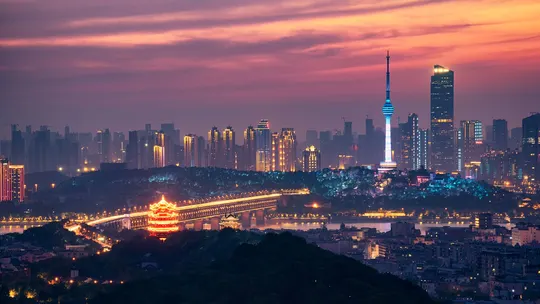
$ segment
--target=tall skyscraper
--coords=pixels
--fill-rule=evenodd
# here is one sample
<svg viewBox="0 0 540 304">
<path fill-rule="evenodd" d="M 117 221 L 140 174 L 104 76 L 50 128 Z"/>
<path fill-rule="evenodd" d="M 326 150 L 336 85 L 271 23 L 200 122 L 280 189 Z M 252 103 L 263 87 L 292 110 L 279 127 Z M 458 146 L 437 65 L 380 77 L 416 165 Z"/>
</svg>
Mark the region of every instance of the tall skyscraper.
<svg viewBox="0 0 540 304">
<path fill-rule="evenodd" d="M 17 125 L 12 125 L 11 140 L 11 163 L 21 165 L 25 164 L 25 141 L 22 132 L 19 130 Z"/>
<path fill-rule="evenodd" d="M 271 135 L 269 123 L 267 119 L 262 119 L 258 124 L 256 130 L 256 170 L 266 172 L 271 170 L 272 161 L 271 160 Z"/>
<path fill-rule="evenodd" d="M 430 167 L 430 153 L 429 130 L 425 129 L 420 129 L 419 132 L 419 156 L 418 167 L 414 168 L 413 169 L 417 170 L 422 168 L 427 169 L 431 168 Z"/>
<path fill-rule="evenodd" d="M 283 128 L 279 136 L 279 166 L 277 170 L 287 172 L 292 172 L 296 171 L 296 156 L 297 144 L 295 132 L 293 128 Z"/>
<path fill-rule="evenodd" d="M 390 97 L 390 74 L 389 65 L 390 59 L 389 52 L 387 52 L 386 61 L 386 100 L 384 105 L 382 108 L 382 112 L 385 117 L 385 147 L 384 160 L 380 164 L 379 171 L 390 171 L 395 169 L 397 165 L 393 160 L 392 157 L 391 132 L 391 119 L 394 112 L 394 108 L 391 102 Z"/>
<path fill-rule="evenodd" d="M 271 166 L 270 170 L 273 171 L 280 171 L 279 167 L 280 161 L 279 157 L 280 155 L 279 151 L 280 139 L 280 134 L 277 132 L 272 132 L 271 135 Z"/>
<path fill-rule="evenodd" d="M 254 126 L 249 126 L 244 132 L 243 157 L 244 170 L 250 171 L 254 171 L 256 168 L 255 164 L 256 162 L 256 132 Z"/>
<path fill-rule="evenodd" d="M 138 132 L 136 131 L 129 131 L 128 138 L 128 143 L 126 149 L 126 157 L 127 167 L 130 169 L 136 169 L 140 168 L 139 157 L 139 147 Z"/>
<path fill-rule="evenodd" d="M 29 151 L 29 169 L 30 173 L 37 172 L 41 172 L 55 170 L 57 169 L 55 165 L 51 162 L 51 134 L 49 129 L 45 126 L 41 126 L 39 131 L 33 132 L 32 140 Z"/>
<path fill-rule="evenodd" d="M 234 129 L 230 126 L 229 126 L 223 130 L 222 134 L 223 144 L 222 142 L 223 160 L 223 164 L 222 164 L 224 168 L 232 169 L 236 169 L 235 146 L 236 148 L 235 141 L 235 133 Z"/>
<path fill-rule="evenodd" d="M 221 134 L 217 127 L 214 126 L 208 133 L 208 167 L 220 167 L 222 166 L 221 162 L 222 158 L 222 145 Z"/>
<path fill-rule="evenodd" d="M 504 151 L 509 148 L 508 147 L 508 128 L 507 121 L 503 119 L 494 119 L 493 122 L 493 148 L 498 151 Z"/>
<path fill-rule="evenodd" d="M 331 131 L 322 131 L 319 133 L 319 137 L 320 145 L 319 145 L 321 153 L 321 166 L 326 168 L 332 165 L 332 157 L 333 153 L 332 148 L 332 135 Z"/>
<path fill-rule="evenodd" d="M 6 159 L 0 159 L 0 202 L 5 201 L 10 201 L 12 198 L 12 189 L 11 176 L 9 166 L 9 161 Z"/>
<path fill-rule="evenodd" d="M 206 147 L 206 141 L 204 137 L 202 136 L 198 136 L 197 139 L 197 151 L 196 149 L 198 156 L 198 167 L 205 167 L 209 166 L 208 161 L 208 151 Z"/>
<path fill-rule="evenodd" d="M 192 134 L 188 134 L 184 136 L 184 166 L 187 167 L 197 167 L 199 164 L 198 138 L 197 135 Z"/>
<path fill-rule="evenodd" d="M 450 172 L 456 168 L 455 164 L 454 131 L 454 72 L 440 65 L 434 65 L 434 73 L 431 77 L 431 150 L 432 156 L 431 165 L 434 170 L 439 171 Z"/>
<path fill-rule="evenodd" d="M 99 159 L 100 163 L 107 163 L 112 162 L 112 154 L 111 143 L 112 143 L 110 130 L 108 128 L 104 130 L 98 130 L 96 137 Z"/>
<path fill-rule="evenodd" d="M 540 113 L 536 113 L 523 119 L 522 124 L 523 133 L 522 140 L 523 174 L 525 178 L 526 175 L 529 181 L 536 181 L 540 180 Z"/>
<path fill-rule="evenodd" d="M 166 137 L 164 132 L 161 131 L 156 133 L 156 140 L 153 149 L 154 155 L 153 160 L 154 158 L 154 167 L 160 168 L 166 166 L 166 150 L 165 143 Z"/>
<path fill-rule="evenodd" d="M 11 201 L 19 203 L 24 201 L 25 194 L 25 190 L 24 185 L 25 179 L 24 165 L 9 165 L 10 176 L 11 188 Z"/>
<path fill-rule="evenodd" d="M 319 150 L 313 145 L 312 145 L 308 147 L 303 151 L 303 171 L 306 172 L 310 172 L 317 171 L 321 170 L 321 155 Z"/>
<path fill-rule="evenodd" d="M 461 172 L 464 170 L 466 165 L 471 163 L 472 161 L 479 162 L 483 149 L 483 130 L 481 122 L 477 120 L 462 120 L 460 126 L 457 132 L 457 170 Z"/>
<path fill-rule="evenodd" d="M 345 147 L 346 149 L 350 149 L 351 146 L 353 142 L 353 141 L 352 122 L 348 121 L 344 121 L 344 129 L 343 134 Z"/>
<path fill-rule="evenodd" d="M 319 142 L 318 141 L 318 135 L 316 130 L 307 130 L 306 133 L 306 143 L 308 146 L 315 145 L 313 146 L 318 146 Z"/>
<path fill-rule="evenodd" d="M 522 146 L 522 138 L 523 132 L 522 127 L 518 127 L 516 128 L 512 128 L 510 132 L 510 138 L 509 147 L 513 150 L 517 150 L 515 149 L 521 150 Z"/>
<path fill-rule="evenodd" d="M 412 169 L 416 170 L 420 168 L 420 137 L 418 123 L 418 115 L 414 113 L 409 114 L 407 122 L 400 124 L 400 130 L 401 160 L 400 167 L 406 169 Z"/>
</svg>

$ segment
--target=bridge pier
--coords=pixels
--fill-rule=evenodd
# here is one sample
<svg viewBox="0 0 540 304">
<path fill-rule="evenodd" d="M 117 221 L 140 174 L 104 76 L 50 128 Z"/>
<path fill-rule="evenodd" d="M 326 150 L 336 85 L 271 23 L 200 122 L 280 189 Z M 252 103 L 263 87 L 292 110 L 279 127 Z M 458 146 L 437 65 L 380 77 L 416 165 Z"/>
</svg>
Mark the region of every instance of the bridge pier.
<svg viewBox="0 0 540 304">
<path fill-rule="evenodd" d="M 211 218 L 210 222 L 211 228 L 211 230 L 220 230 L 220 225 L 219 225 L 221 218 L 219 217 L 213 217 L 215 218 Z"/>
<path fill-rule="evenodd" d="M 203 224 L 204 224 L 203 220 L 198 220 L 194 222 L 194 227 L 192 228 L 196 231 L 202 231 L 203 229 Z"/>
<path fill-rule="evenodd" d="M 178 224 L 179 230 L 179 231 L 183 231 L 186 230 L 186 226 L 185 223 L 180 223 Z"/>
<path fill-rule="evenodd" d="M 256 225 L 259 226 L 264 225 L 265 223 L 265 214 L 264 210 L 257 210 L 255 215 L 256 217 Z"/>
<path fill-rule="evenodd" d="M 250 227 L 251 223 L 251 213 L 248 211 L 244 211 L 246 212 L 242 212 L 241 215 L 240 224 L 241 222 L 242 227 Z"/>
</svg>

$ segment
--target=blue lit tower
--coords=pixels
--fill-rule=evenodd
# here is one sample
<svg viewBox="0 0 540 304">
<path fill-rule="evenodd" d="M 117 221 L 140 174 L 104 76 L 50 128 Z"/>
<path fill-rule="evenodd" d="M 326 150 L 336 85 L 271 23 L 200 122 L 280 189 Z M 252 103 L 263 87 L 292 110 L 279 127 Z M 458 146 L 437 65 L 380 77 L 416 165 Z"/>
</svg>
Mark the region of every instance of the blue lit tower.
<svg viewBox="0 0 540 304">
<path fill-rule="evenodd" d="M 390 171 L 396 169 L 397 165 L 392 159 L 391 134 L 391 119 L 394 112 L 394 108 L 391 102 L 390 97 L 390 73 L 389 66 L 390 58 L 389 53 L 387 50 L 386 63 L 387 70 L 386 73 L 386 99 L 385 103 L 382 108 L 382 112 L 385 117 L 385 156 L 384 160 L 380 164 L 379 171 Z"/>
</svg>

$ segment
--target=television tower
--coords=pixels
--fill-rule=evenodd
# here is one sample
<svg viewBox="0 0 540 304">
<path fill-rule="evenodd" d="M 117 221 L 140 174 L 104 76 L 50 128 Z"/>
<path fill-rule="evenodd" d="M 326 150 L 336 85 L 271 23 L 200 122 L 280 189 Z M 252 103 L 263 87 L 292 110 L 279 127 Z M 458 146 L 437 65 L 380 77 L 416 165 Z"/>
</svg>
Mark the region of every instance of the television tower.
<svg viewBox="0 0 540 304">
<path fill-rule="evenodd" d="M 382 108 L 382 112 L 385 117 L 385 152 L 384 161 L 380 162 L 379 170 L 384 172 L 391 171 L 396 169 L 397 165 L 392 159 L 391 134 L 391 119 L 394 112 L 394 108 L 391 102 L 390 97 L 390 69 L 389 71 L 390 60 L 389 51 L 387 51 L 386 62 L 386 100 Z"/>
</svg>

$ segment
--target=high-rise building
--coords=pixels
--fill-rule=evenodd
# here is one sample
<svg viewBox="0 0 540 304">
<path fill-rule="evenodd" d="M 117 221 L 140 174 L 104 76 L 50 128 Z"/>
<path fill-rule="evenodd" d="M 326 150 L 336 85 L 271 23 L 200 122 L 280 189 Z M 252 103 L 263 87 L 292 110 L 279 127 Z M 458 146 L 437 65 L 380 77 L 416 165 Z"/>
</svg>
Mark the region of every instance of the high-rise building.
<svg viewBox="0 0 540 304">
<path fill-rule="evenodd" d="M 267 119 L 262 119 L 258 124 L 256 130 L 256 170 L 266 172 L 271 170 L 272 161 L 271 160 L 271 135 L 269 123 Z"/>
<path fill-rule="evenodd" d="M 110 130 L 108 129 L 104 129 L 106 130 L 98 130 L 96 137 L 96 140 L 99 158 L 99 162 L 102 163 L 107 163 L 112 162 L 111 136 Z"/>
<path fill-rule="evenodd" d="M 39 131 L 33 133 L 32 139 L 29 150 L 29 169 L 30 173 L 57 170 L 56 166 L 52 163 L 51 134 L 50 130 L 45 126 L 41 126 Z"/>
<path fill-rule="evenodd" d="M 295 132 L 293 128 L 283 128 L 279 136 L 279 171 L 290 172 L 296 171 L 296 156 L 297 144 Z"/>
<path fill-rule="evenodd" d="M 521 150 L 522 146 L 522 138 L 523 132 L 522 127 L 518 127 L 516 128 L 512 128 L 510 132 L 510 139 L 509 146 L 511 150 Z"/>
<path fill-rule="evenodd" d="M 457 170 L 463 172 L 465 165 L 474 161 L 479 163 L 483 148 L 483 135 L 481 122 L 477 120 L 462 120 L 460 126 L 457 132 Z"/>
<path fill-rule="evenodd" d="M 348 121 L 344 121 L 344 126 L 343 137 L 344 141 L 343 141 L 345 150 L 349 150 L 350 149 L 353 143 L 353 137 L 352 126 L 352 122 Z"/>
<path fill-rule="evenodd" d="M 406 169 L 412 169 L 416 170 L 420 168 L 420 136 L 418 124 L 418 115 L 414 113 L 409 114 L 407 122 L 400 124 L 400 129 L 401 160 L 400 167 Z"/>
<path fill-rule="evenodd" d="M 188 134 L 184 136 L 184 166 L 187 167 L 197 167 L 199 164 L 198 139 L 197 135 L 192 134 Z"/>
<path fill-rule="evenodd" d="M 176 145 L 180 145 L 180 130 L 174 128 L 174 123 L 162 123 L 161 126 L 161 130 L 165 135 L 165 146 L 164 144 L 165 149 L 166 165 L 173 165 L 177 163 L 175 147 Z"/>
<path fill-rule="evenodd" d="M 306 172 L 310 172 L 317 171 L 321 170 L 321 154 L 319 150 L 313 145 L 312 145 L 308 147 L 303 151 L 303 171 Z"/>
<path fill-rule="evenodd" d="M 498 151 L 492 150 L 483 154 L 480 159 L 479 171 L 479 177 L 483 180 L 490 182 L 495 182 L 502 183 L 506 181 L 513 181 L 518 179 L 519 173 L 519 152 L 515 150 Z"/>
<path fill-rule="evenodd" d="M 161 167 L 165 167 L 166 163 L 166 152 L 165 141 L 166 137 L 164 132 L 161 131 L 156 133 L 156 139 L 155 143 L 153 147 L 154 157 L 153 156 L 154 162 L 154 167 L 161 168 Z"/>
<path fill-rule="evenodd" d="M 208 133 L 208 166 L 213 167 L 221 167 L 222 151 L 222 145 L 221 134 L 217 127 L 214 126 Z"/>
<path fill-rule="evenodd" d="M 127 167 L 130 169 L 136 169 L 140 168 L 139 157 L 139 147 L 138 132 L 136 131 L 129 131 L 128 138 L 128 143 L 126 149 L 126 157 Z"/>
<path fill-rule="evenodd" d="M 206 147 L 206 139 L 202 136 L 198 136 L 197 141 L 198 164 L 197 166 L 200 167 L 205 167 L 209 166 L 208 159 L 208 150 Z"/>
<path fill-rule="evenodd" d="M 332 148 L 332 135 L 331 131 L 322 131 L 319 133 L 319 137 L 320 145 L 319 145 L 321 153 L 321 166 L 326 168 L 331 166 L 332 164 L 332 157 L 333 153 Z"/>
<path fill-rule="evenodd" d="M 125 148 L 126 150 L 125 143 L 125 137 L 124 133 L 120 132 L 113 132 L 112 137 L 111 153 L 112 155 L 111 161 L 116 163 L 120 163 L 125 162 L 125 152 L 126 154 Z"/>
<path fill-rule="evenodd" d="M 9 165 L 10 176 L 11 188 L 11 201 L 19 203 L 24 201 L 25 193 L 24 182 L 25 184 L 25 179 L 24 165 Z"/>
<path fill-rule="evenodd" d="M 280 162 L 279 157 L 280 155 L 279 150 L 280 140 L 280 136 L 278 132 L 272 132 L 271 135 L 271 166 L 270 170 L 273 171 L 279 171 L 279 166 Z"/>
<path fill-rule="evenodd" d="M 522 122 L 522 128 L 523 132 L 522 141 L 523 175 L 530 181 L 536 181 L 540 180 L 540 113 L 536 113 L 523 119 Z"/>
<path fill-rule="evenodd" d="M 390 171 L 395 169 L 397 165 L 393 160 L 392 156 L 391 133 L 391 119 L 394 112 L 394 108 L 391 102 L 390 97 L 390 74 L 389 65 L 390 59 L 389 52 L 387 52 L 386 61 L 386 99 L 385 103 L 382 108 L 382 111 L 385 118 L 385 145 L 384 160 L 380 164 L 379 171 Z"/>
<path fill-rule="evenodd" d="M 417 170 L 422 168 L 427 169 L 431 168 L 430 167 L 430 153 L 429 130 L 425 129 L 420 129 L 419 132 L 419 156 L 418 167 L 413 169 Z"/>
<path fill-rule="evenodd" d="M 19 130 L 17 125 L 12 125 L 11 140 L 11 163 L 21 165 L 25 164 L 25 141 L 22 132 Z"/>
<path fill-rule="evenodd" d="M 494 119 L 493 122 L 493 138 L 492 140 L 494 149 L 499 151 L 503 151 L 507 149 L 508 149 L 508 130 L 507 121 L 503 119 Z"/>
<path fill-rule="evenodd" d="M 493 125 L 486 125 L 485 128 L 485 141 L 489 146 L 493 145 L 494 134 L 493 133 Z"/>
<path fill-rule="evenodd" d="M 9 161 L 6 159 L 0 159 L 0 202 L 5 201 L 11 201 L 12 197 L 12 189 L 11 176 L 9 166 Z"/>
<path fill-rule="evenodd" d="M 243 156 L 242 158 L 244 166 L 243 170 L 250 171 L 254 171 L 256 168 L 255 164 L 256 156 L 256 132 L 254 126 L 249 126 L 244 132 Z"/>
<path fill-rule="evenodd" d="M 223 160 L 223 164 L 222 164 L 224 168 L 233 169 L 237 169 L 236 165 L 235 148 L 236 147 L 235 142 L 235 133 L 234 129 L 230 126 L 229 126 L 223 130 L 222 134 L 223 144 L 222 142 Z"/>
<path fill-rule="evenodd" d="M 434 170 L 439 171 L 450 172 L 456 168 L 455 164 L 454 131 L 454 72 L 440 65 L 434 65 L 434 73 L 431 77 L 431 106 L 431 155 L 432 153 L 431 165 Z"/>
<path fill-rule="evenodd" d="M 316 130 L 307 130 L 306 133 L 306 144 L 309 146 L 313 145 L 316 146 L 319 144 L 318 139 L 318 135 Z"/>
</svg>

